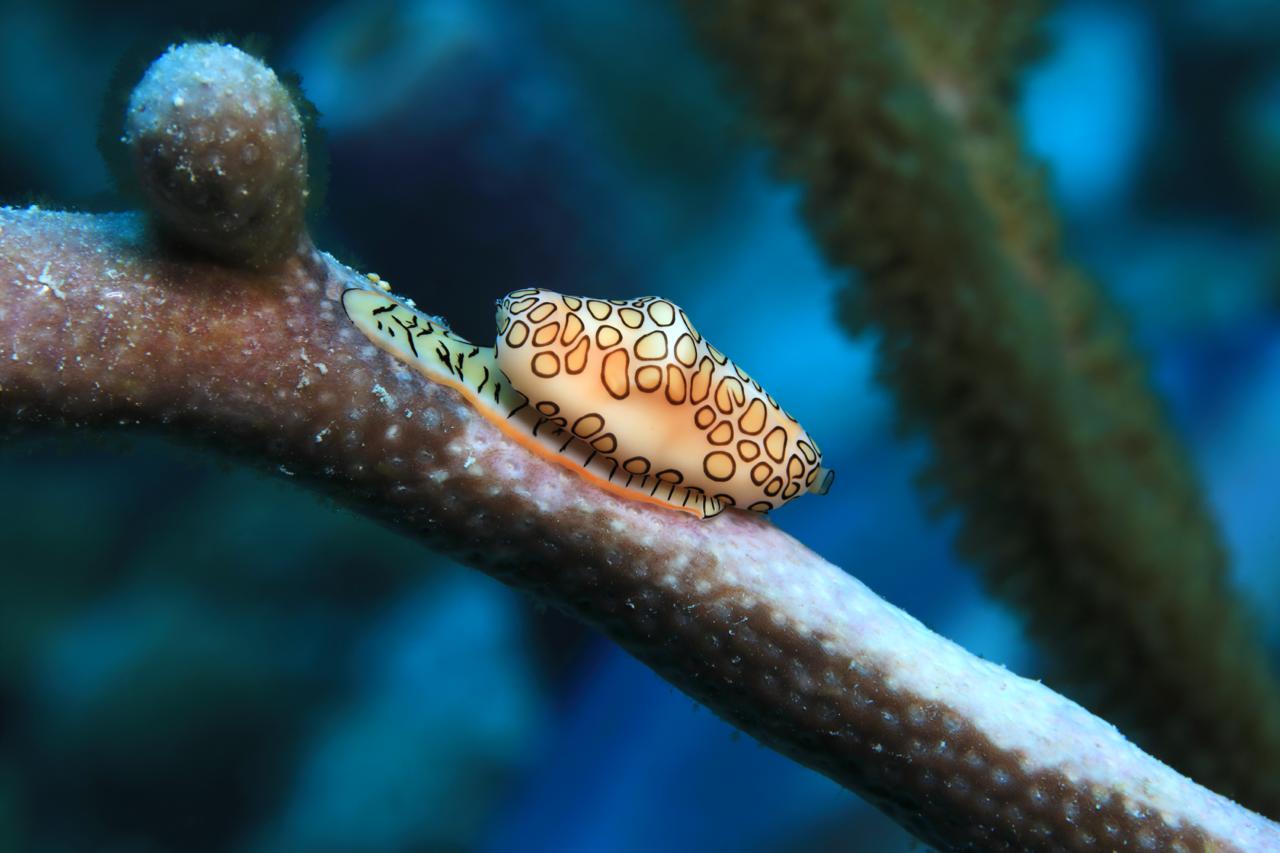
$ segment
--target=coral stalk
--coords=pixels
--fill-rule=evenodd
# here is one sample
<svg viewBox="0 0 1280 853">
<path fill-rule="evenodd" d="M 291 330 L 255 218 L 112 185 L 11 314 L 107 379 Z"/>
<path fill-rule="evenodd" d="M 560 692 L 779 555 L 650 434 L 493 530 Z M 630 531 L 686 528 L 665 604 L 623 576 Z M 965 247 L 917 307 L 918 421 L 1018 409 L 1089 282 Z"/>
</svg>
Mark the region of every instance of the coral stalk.
<svg viewBox="0 0 1280 853">
<path fill-rule="evenodd" d="M 1230 587 L 1224 550 L 1190 468 L 1119 322 L 1096 286 L 1064 259 L 1042 170 L 1026 153 L 1008 102 L 1019 58 L 1029 52 L 1040 4 L 816 0 L 809 2 L 683 0 L 709 47 L 722 59 L 754 112 L 784 174 L 803 186 L 805 214 L 828 261 L 866 276 L 845 290 L 844 321 L 880 335 L 878 375 L 895 395 L 904 425 L 925 435 L 934 451 L 924 481 L 937 505 L 961 513 L 960 550 L 984 575 L 990 589 L 1027 615 L 1029 632 L 1046 649 L 1056 679 L 1161 757 L 1200 781 L 1272 816 L 1280 815 L 1280 692 L 1245 609 Z"/>
<path fill-rule="evenodd" d="M 309 251 L 266 273 L 177 257 L 154 242 L 136 215 L 95 216 L 7 209 L 0 211 L 0 423 L 9 431 L 66 425 L 154 428 L 279 470 L 594 625 L 676 685 L 746 732 L 869 798 L 922 838 L 944 849 L 1100 849 L 1128 844 L 1149 849 L 1280 851 L 1280 827 L 1191 782 L 1128 743 L 1113 727 L 1044 687 L 974 657 L 927 629 L 757 516 L 733 510 L 709 522 L 616 497 L 513 443 L 451 390 L 430 382 L 374 347 L 346 318 L 338 300 L 344 288 L 368 282 L 327 256 Z"/>
</svg>

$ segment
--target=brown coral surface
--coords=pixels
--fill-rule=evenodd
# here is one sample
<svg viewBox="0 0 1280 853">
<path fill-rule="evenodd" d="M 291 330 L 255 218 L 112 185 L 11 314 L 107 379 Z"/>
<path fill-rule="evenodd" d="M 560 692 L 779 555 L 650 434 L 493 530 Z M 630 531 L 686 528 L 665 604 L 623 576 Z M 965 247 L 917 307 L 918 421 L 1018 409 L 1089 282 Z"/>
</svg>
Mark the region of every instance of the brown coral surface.
<svg viewBox="0 0 1280 853">
<path fill-rule="evenodd" d="M 558 606 L 601 629 L 678 686 L 756 737 L 870 798 L 921 837 L 945 849 L 1280 849 L 1280 827 L 1185 779 L 1128 743 L 1114 728 L 1040 685 L 973 657 L 896 609 L 762 519 L 733 509 L 710 523 L 617 498 L 512 443 L 450 390 L 425 381 L 376 348 L 345 318 L 338 301 L 342 289 L 366 280 L 321 253 L 306 253 L 271 273 L 252 273 L 208 262 L 180 260 L 155 245 L 135 215 L 92 216 L 7 209 L 0 212 L 0 421 L 8 429 L 133 424 L 158 428 L 287 472 L 352 506 Z"/>
</svg>

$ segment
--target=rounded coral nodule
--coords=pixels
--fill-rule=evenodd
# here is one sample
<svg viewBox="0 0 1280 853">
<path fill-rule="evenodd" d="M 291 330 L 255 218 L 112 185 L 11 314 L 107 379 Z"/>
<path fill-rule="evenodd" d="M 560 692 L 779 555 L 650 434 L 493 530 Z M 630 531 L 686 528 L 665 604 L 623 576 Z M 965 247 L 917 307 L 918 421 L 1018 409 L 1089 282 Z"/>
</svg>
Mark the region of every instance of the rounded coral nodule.
<svg viewBox="0 0 1280 853">
<path fill-rule="evenodd" d="M 268 66 L 237 48 L 213 43 L 174 45 L 150 66 L 129 99 L 124 139 L 157 227 L 167 236 L 223 260 L 254 268 L 271 267 L 297 251 L 303 236 L 307 188 L 307 163 L 302 120 L 286 88 Z"/>
</svg>

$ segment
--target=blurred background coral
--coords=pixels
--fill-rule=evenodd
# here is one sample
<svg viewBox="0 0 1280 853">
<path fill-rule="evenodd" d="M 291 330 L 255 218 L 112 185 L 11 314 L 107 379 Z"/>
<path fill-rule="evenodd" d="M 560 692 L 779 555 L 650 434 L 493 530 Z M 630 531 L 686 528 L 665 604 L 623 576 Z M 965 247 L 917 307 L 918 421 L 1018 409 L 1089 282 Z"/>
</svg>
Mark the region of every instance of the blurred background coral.
<svg viewBox="0 0 1280 853">
<path fill-rule="evenodd" d="M 592 850 L 914 850 L 905 832 L 832 783 L 739 735 L 606 641 L 492 581 L 289 486 L 287 470 L 268 477 L 126 430 L 106 437 L 64 436 L 0 448 L 0 850 L 203 851 Z M 97 148 L 145 63 L 171 41 L 222 34 L 296 76 L 317 111 L 328 180 L 313 226 L 317 243 L 355 267 L 375 272 L 478 342 L 493 338 L 493 300 L 525 285 L 614 298 L 653 293 L 681 303 L 707 337 L 763 383 L 817 437 L 839 478 L 830 496 L 802 500 L 773 514 L 778 524 L 926 623 L 967 648 L 1033 677 L 1042 668 L 1015 615 L 989 599 L 949 549 L 955 520 L 929 518 L 913 483 L 924 445 L 894 436 L 891 404 L 872 376 L 872 340 L 851 340 L 834 321 L 837 276 L 826 269 L 796 213 L 797 192 L 772 180 L 766 157 L 673 7 L 651 0 L 478 0 L 194 5 L 126 2 L 106 14 L 89 2 L 0 1 L 0 202 L 103 211 L 128 205 Z M 1018 111 L 1031 146 L 1047 163 L 1072 252 L 1122 306 L 1226 536 L 1236 583 L 1255 608 L 1274 662 L 1280 657 L 1280 243 L 1280 6 L 1261 0 L 1062 2 L 1046 23 L 1047 50 L 1022 81 Z"/>
</svg>

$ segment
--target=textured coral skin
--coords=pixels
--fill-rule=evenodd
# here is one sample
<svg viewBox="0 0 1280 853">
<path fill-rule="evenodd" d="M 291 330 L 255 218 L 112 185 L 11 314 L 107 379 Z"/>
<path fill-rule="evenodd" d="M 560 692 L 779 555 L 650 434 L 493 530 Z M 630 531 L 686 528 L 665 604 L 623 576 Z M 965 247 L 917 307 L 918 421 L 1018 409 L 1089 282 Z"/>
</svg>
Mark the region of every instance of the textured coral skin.
<svg viewBox="0 0 1280 853">
<path fill-rule="evenodd" d="M 288 92 L 268 66 L 232 46 L 198 42 L 172 47 L 152 64 L 131 95 L 126 118 L 126 136 L 138 180 L 161 230 L 178 242 L 220 258 L 251 267 L 270 267 L 296 252 L 302 232 L 307 196 L 307 165 L 301 118 Z"/>
<path fill-rule="evenodd" d="M 72 425 L 137 425 L 160 429 L 276 468 L 513 585 L 527 589 L 604 631 L 667 678 L 749 733 L 876 802 L 925 840 L 947 850 L 1280 850 L 1280 827 L 1195 784 L 1128 744 L 1114 728 L 1042 686 L 973 657 L 890 605 L 759 517 L 733 510 L 709 522 L 613 496 L 509 441 L 450 390 L 430 383 L 372 345 L 343 315 L 340 292 L 364 280 L 323 254 L 305 254 L 267 275 L 172 258 L 150 243 L 137 217 L 74 215 L 0 209 L 0 424 L 9 429 Z"/>
</svg>

